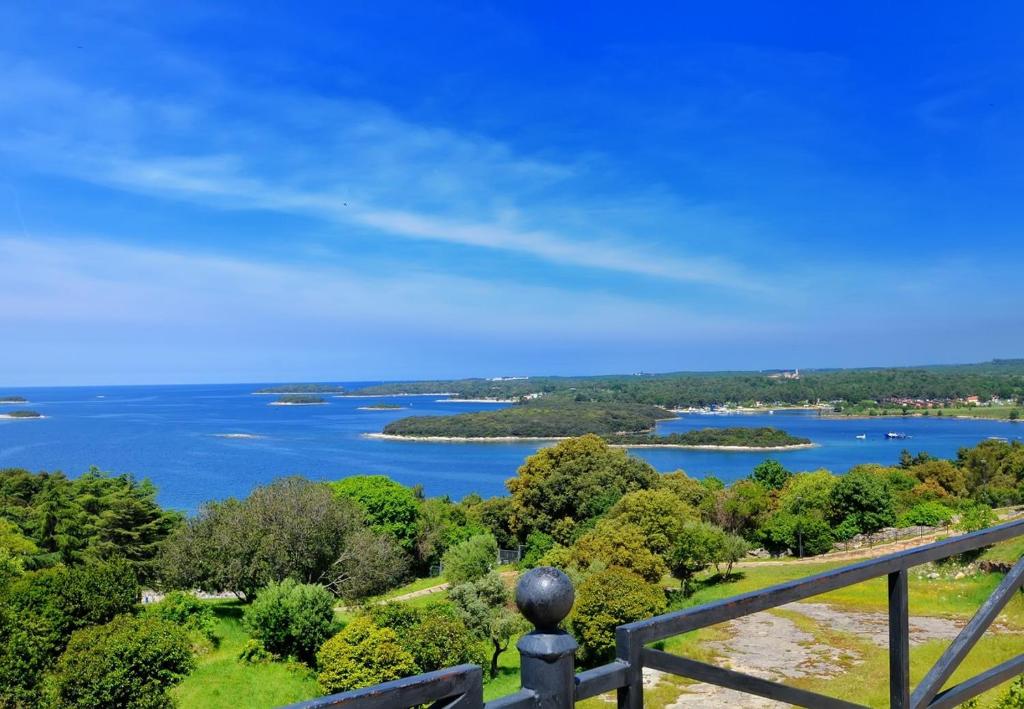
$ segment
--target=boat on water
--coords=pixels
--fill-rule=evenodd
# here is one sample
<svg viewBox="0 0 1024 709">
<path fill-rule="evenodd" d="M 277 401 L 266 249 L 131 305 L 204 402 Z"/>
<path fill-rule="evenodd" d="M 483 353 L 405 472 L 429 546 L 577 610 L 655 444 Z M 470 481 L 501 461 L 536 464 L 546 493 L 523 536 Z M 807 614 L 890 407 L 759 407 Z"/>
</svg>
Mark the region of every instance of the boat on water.
<svg viewBox="0 0 1024 709">
<path fill-rule="evenodd" d="M 859 434 L 855 436 L 856 439 L 861 440 L 866 440 L 866 434 Z"/>
<path fill-rule="evenodd" d="M 894 432 L 889 432 L 885 434 L 887 439 L 891 439 L 900 440 L 907 439 L 911 437 L 904 433 Z"/>
</svg>

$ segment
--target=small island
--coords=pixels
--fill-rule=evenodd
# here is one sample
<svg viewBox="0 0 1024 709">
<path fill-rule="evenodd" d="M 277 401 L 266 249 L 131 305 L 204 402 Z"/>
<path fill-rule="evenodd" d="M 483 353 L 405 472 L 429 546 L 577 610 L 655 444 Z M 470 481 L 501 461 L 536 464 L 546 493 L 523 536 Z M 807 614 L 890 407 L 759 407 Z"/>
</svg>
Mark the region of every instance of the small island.
<svg viewBox="0 0 1024 709">
<path fill-rule="evenodd" d="M 609 444 L 625 447 L 662 447 L 725 450 L 773 450 L 806 448 L 814 445 L 810 439 L 794 436 L 779 429 L 768 427 L 731 427 L 729 428 L 707 428 L 661 436 L 653 434 L 618 434 L 605 437 Z"/>
<path fill-rule="evenodd" d="M 604 435 L 653 432 L 656 421 L 675 418 L 674 414 L 661 407 L 643 404 L 623 403 L 567 402 L 554 403 L 538 401 L 509 407 L 505 409 L 446 416 L 417 416 L 402 418 L 387 425 L 381 434 L 369 434 L 374 437 L 456 441 L 473 440 L 557 439 L 588 434 Z"/>
<path fill-rule="evenodd" d="M 359 410 L 368 410 L 375 411 L 380 410 L 384 411 L 389 410 L 400 410 L 406 407 L 397 404 L 387 403 L 380 403 L 378 404 L 372 404 L 358 407 Z"/>
<path fill-rule="evenodd" d="M 2 395 L 0 398 L 0 404 L 25 404 L 29 401 L 24 397 L 16 395 Z"/>
<path fill-rule="evenodd" d="M 306 384 L 289 384 L 279 385 L 263 388 L 252 393 L 259 395 L 276 394 L 340 394 L 345 392 L 345 388 L 339 385 L 329 384 L 308 383 Z"/>
<path fill-rule="evenodd" d="M 42 414 L 36 411 L 30 410 L 15 410 L 0 415 L 0 417 L 12 419 L 34 419 L 45 418 Z"/>
<path fill-rule="evenodd" d="M 317 405 L 326 404 L 326 401 L 322 397 L 310 395 L 299 394 L 283 395 L 268 405 L 275 406 L 311 405 Z"/>
</svg>

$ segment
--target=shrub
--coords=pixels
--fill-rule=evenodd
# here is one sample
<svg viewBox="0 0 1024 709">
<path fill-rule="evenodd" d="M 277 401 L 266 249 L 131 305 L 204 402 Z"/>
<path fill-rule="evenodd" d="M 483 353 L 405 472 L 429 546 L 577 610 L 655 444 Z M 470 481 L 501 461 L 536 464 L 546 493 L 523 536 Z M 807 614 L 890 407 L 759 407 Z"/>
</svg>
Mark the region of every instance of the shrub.
<svg viewBox="0 0 1024 709">
<path fill-rule="evenodd" d="M 435 606 L 422 613 L 420 621 L 398 639 L 412 656 L 421 673 L 466 663 L 483 664 L 483 658 L 478 641 L 451 609 L 443 606 Z"/>
<path fill-rule="evenodd" d="M 936 527 L 947 523 L 952 519 L 953 513 L 948 507 L 937 502 L 932 501 L 916 505 L 902 514 L 898 523 L 900 527 L 921 526 Z"/>
<path fill-rule="evenodd" d="M 491 534 L 480 534 L 453 546 L 443 556 L 443 572 L 447 580 L 454 585 L 472 581 L 482 577 L 496 564 L 498 552 L 497 542 Z"/>
<path fill-rule="evenodd" d="M 146 606 L 144 615 L 148 615 L 172 622 L 188 631 L 196 633 L 204 638 L 213 640 L 216 620 L 212 607 L 208 604 L 201 601 L 192 594 L 181 591 L 174 591 L 166 595 L 161 601 Z"/>
<path fill-rule="evenodd" d="M 839 524 L 833 528 L 833 535 L 836 540 L 841 541 L 848 540 L 863 532 L 854 517 L 847 517 Z"/>
<path fill-rule="evenodd" d="M 689 519 L 695 519 L 697 515 L 695 510 L 668 489 L 656 489 L 634 491 L 626 494 L 612 507 L 607 518 L 634 525 L 642 531 L 647 545 L 655 554 L 664 554 L 670 549 L 683 524 Z"/>
<path fill-rule="evenodd" d="M 287 579 L 279 583 L 272 583 L 261 590 L 256 599 L 245 611 L 243 624 L 255 639 L 260 640 L 268 651 L 283 657 L 293 656 L 304 662 L 312 663 L 318 649 L 331 634 L 334 627 L 334 597 L 321 585 L 301 584 L 291 579 Z"/>
<path fill-rule="evenodd" d="M 361 688 L 415 674 L 419 671 L 412 655 L 402 646 L 393 630 L 378 627 L 367 617 L 360 617 L 351 622 L 347 627 L 324 643 L 317 655 L 319 685 L 326 694 Z"/>
<path fill-rule="evenodd" d="M 959 520 L 956 525 L 957 530 L 968 533 L 980 530 L 989 527 L 995 520 L 996 518 L 990 507 L 983 504 L 976 503 L 963 506 L 960 511 Z"/>
<path fill-rule="evenodd" d="M 825 553 L 831 550 L 834 540 L 832 529 L 824 520 L 812 515 L 796 515 L 780 512 L 771 517 L 762 530 L 762 540 L 766 547 L 774 552 L 788 551 L 795 554 L 815 555 Z"/>
<path fill-rule="evenodd" d="M 238 659 L 243 662 L 252 663 L 262 663 L 270 661 L 273 657 L 266 649 L 262 642 L 250 638 L 243 646 L 238 655 Z"/>
<path fill-rule="evenodd" d="M 573 632 L 581 647 L 577 656 L 583 666 L 594 665 L 611 658 L 615 645 L 615 628 L 619 625 L 659 614 L 665 610 L 665 598 L 662 590 L 645 582 L 642 578 L 632 572 L 618 568 L 611 568 L 591 575 L 579 587 L 575 606 L 570 620 Z"/>
<path fill-rule="evenodd" d="M 526 551 L 522 560 L 524 568 L 532 568 L 538 565 L 541 558 L 555 546 L 555 540 L 551 535 L 538 531 L 534 531 L 527 536 L 526 543 Z"/>
<path fill-rule="evenodd" d="M 60 707 L 117 707 L 147 709 L 173 706 L 173 702 L 166 694 L 166 690 L 181 680 L 195 666 L 187 633 L 172 623 L 155 617 L 119 616 L 107 624 L 76 631 L 58 662 L 54 673 L 53 692 Z"/>
</svg>

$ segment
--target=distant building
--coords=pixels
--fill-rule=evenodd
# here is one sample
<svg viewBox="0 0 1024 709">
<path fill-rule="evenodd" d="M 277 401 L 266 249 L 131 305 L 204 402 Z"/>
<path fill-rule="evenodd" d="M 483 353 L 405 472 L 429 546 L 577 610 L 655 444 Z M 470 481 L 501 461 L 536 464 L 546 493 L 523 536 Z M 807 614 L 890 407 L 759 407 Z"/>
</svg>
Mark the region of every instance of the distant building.
<svg viewBox="0 0 1024 709">
<path fill-rule="evenodd" d="M 791 371 L 785 370 L 769 374 L 769 378 L 775 379 L 796 380 L 800 380 L 800 374 L 798 368 Z"/>
</svg>

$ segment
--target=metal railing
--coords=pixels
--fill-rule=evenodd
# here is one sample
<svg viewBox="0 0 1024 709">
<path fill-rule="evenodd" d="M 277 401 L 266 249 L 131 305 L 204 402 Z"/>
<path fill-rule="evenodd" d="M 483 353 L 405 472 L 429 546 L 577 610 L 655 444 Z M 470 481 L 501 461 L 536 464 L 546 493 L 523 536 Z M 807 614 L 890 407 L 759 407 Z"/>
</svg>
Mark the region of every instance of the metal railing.
<svg viewBox="0 0 1024 709">
<path fill-rule="evenodd" d="M 567 709 L 581 700 L 616 690 L 619 709 L 640 709 L 643 705 L 643 668 L 648 668 L 803 707 L 832 709 L 862 707 L 854 703 L 664 652 L 647 646 L 679 634 L 731 620 L 884 576 L 888 578 L 890 708 L 895 709 L 944 709 L 953 707 L 1024 672 L 1024 652 L 948 689 L 943 687 L 1024 580 L 1024 557 L 1017 562 L 914 690 L 910 687 L 908 587 L 909 568 L 983 548 L 988 545 L 1024 535 L 1024 519 L 889 555 L 723 600 L 623 625 L 616 629 L 616 659 L 610 663 L 576 674 L 574 668 L 576 641 L 557 626 L 570 612 L 575 595 L 571 583 L 563 573 L 547 566 L 532 570 L 522 576 L 516 590 L 516 604 L 536 629 L 519 640 L 522 689 L 517 693 L 483 704 L 481 668 L 469 664 L 293 705 L 296 709 L 393 708 L 430 704 L 437 707 L 504 709 L 548 708 Z"/>
</svg>

